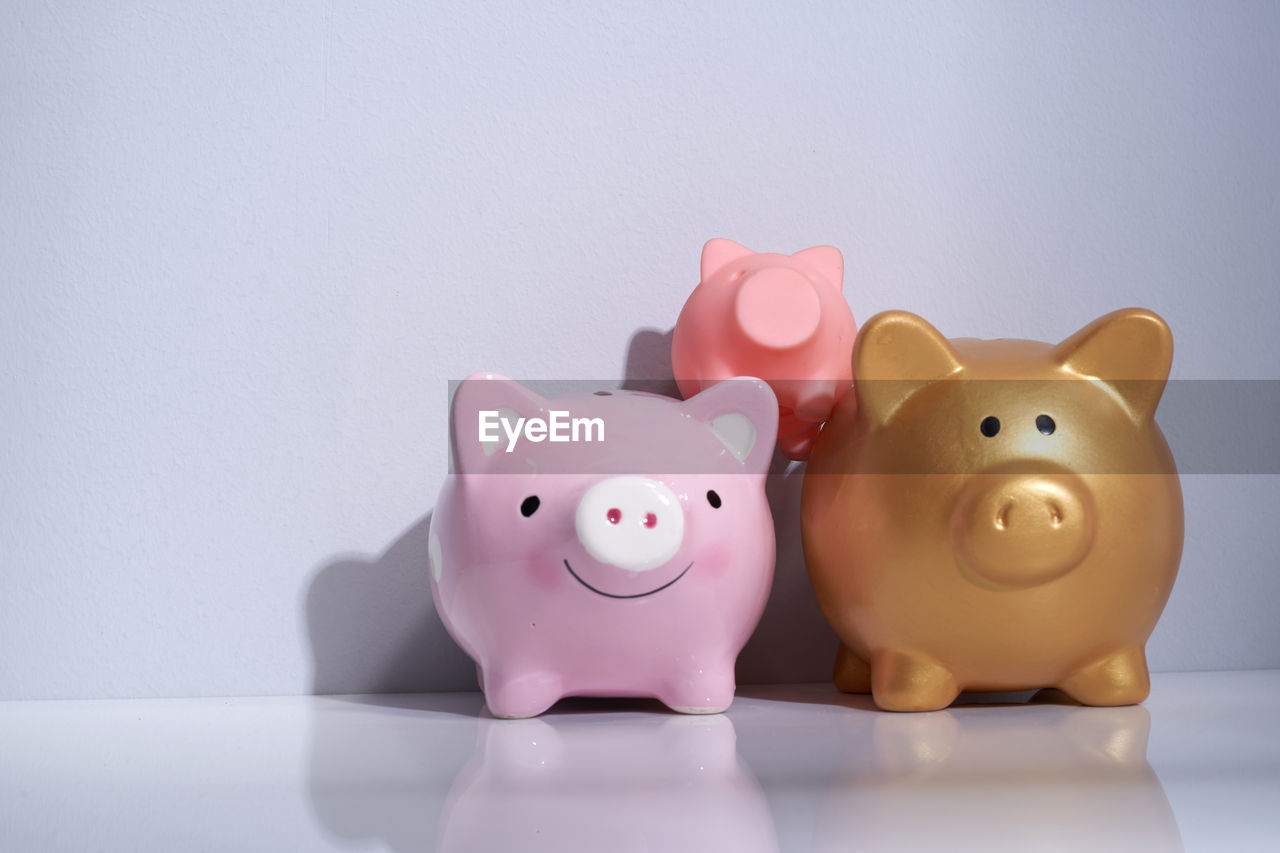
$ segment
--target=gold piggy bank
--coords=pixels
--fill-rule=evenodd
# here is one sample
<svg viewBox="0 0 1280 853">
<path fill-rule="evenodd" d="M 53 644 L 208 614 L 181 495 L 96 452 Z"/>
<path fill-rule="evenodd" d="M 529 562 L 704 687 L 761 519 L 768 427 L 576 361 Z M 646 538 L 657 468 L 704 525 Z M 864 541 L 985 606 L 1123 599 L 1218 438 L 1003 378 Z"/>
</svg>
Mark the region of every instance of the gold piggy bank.
<svg viewBox="0 0 1280 853">
<path fill-rule="evenodd" d="M 1167 325 L 1149 310 L 1127 309 L 1103 316 L 1057 345 L 1019 340 L 946 339 L 923 319 L 905 312 L 887 312 L 870 319 L 857 338 L 853 359 L 856 392 L 845 396 L 818 438 L 804 478 L 802 510 L 803 545 L 810 578 L 822 610 L 840 639 L 833 680 L 841 691 L 869 693 L 883 710 L 932 710 L 948 706 L 961 691 L 1011 691 L 1055 686 L 1086 706 L 1140 703 L 1150 691 L 1144 647 L 1174 585 L 1183 541 L 1183 507 L 1175 462 L 1154 417 L 1172 362 L 1172 339 Z"/>
</svg>

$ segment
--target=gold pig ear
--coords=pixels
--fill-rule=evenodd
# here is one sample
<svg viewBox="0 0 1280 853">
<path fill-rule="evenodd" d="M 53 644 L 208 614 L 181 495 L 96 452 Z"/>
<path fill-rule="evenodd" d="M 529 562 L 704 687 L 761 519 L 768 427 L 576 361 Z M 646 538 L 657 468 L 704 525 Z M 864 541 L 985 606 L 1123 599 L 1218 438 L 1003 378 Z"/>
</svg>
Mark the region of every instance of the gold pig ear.
<svg viewBox="0 0 1280 853">
<path fill-rule="evenodd" d="M 1131 308 L 1112 312 L 1093 321 L 1055 347 L 1053 353 L 1056 362 L 1071 373 L 1107 384 L 1121 400 L 1135 423 L 1142 424 L 1154 416 L 1170 372 L 1173 352 L 1172 334 L 1164 320 L 1150 310 Z"/>
<path fill-rule="evenodd" d="M 948 340 L 931 325 L 918 316 L 904 311 L 887 311 L 872 317 L 857 334 L 852 359 L 856 395 L 860 410 L 876 423 L 885 423 L 908 398 L 925 385 L 959 372 L 962 368 L 961 361 Z"/>
</svg>

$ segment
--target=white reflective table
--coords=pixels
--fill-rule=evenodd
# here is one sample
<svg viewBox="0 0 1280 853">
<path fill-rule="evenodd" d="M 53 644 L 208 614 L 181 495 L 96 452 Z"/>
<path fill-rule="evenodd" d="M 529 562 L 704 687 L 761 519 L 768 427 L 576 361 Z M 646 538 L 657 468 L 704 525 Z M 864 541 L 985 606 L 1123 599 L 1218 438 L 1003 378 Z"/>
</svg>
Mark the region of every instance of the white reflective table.
<svg viewBox="0 0 1280 853">
<path fill-rule="evenodd" d="M 1280 850 L 1280 671 L 1159 675 L 1146 705 L 1123 708 L 1087 708 L 1017 697 L 967 697 L 948 711 L 910 715 L 875 712 L 865 697 L 844 697 L 825 685 L 746 687 L 725 716 L 684 717 L 642 700 L 568 700 L 534 721 L 500 721 L 486 716 L 479 694 L 0 703 L 0 850 L 396 850 L 632 851 L 913 850 Z"/>
</svg>

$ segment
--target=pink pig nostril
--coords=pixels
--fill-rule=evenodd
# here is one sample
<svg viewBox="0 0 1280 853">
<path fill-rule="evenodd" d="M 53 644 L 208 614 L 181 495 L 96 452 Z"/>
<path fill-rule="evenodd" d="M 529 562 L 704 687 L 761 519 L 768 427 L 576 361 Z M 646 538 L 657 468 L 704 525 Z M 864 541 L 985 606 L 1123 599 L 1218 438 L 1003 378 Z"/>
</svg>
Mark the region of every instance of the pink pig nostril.
<svg viewBox="0 0 1280 853">
<path fill-rule="evenodd" d="M 678 552 L 683 541 L 684 517 L 680 499 L 666 486 L 656 480 L 635 476 L 607 478 L 591 486 L 581 498 L 574 516 L 575 531 L 579 542 L 591 559 L 631 572 L 644 572 L 666 565 Z"/>
</svg>

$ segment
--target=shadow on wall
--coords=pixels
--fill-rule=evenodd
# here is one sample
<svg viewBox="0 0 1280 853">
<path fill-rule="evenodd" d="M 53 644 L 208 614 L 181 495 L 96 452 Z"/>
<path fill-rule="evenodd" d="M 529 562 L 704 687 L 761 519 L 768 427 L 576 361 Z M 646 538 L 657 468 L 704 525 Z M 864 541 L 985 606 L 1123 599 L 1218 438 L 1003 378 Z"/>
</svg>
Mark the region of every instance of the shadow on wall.
<svg viewBox="0 0 1280 853">
<path fill-rule="evenodd" d="M 679 399 L 680 394 L 674 378 L 671 357 L 671 346 L 674 330 L 670 329 L 664 332 L 655 328 L 641 328 L 634 333 L 628 343 L 621 389 L 661 394 Z"/>
<path fill-rule="evenodd" d="M 765 489 L 775 526 L 776 562 L 774 579 L 769 599 L 759 625 L 739 657 L 736 680 L 744 684 L 830 682 L 838 641 L 817 604 L 808 577 L 802 550 L 800 511 L 804 464 L 790 461 L 776 449 Z"/>
<path fill-rule="evenodd" d="M 375 559 L 344 558 L 325 564 L 313 575 L 306 597 L 306 618 L 314 665 L 312 688 L 314 694 L 351 693 L 394 693 L 475 690 L 477 686 L 473 664 L 447 634 L 433 607 L 428 578 L 428 530 L 431 516 L 428 512 Z"/>
</svg>

